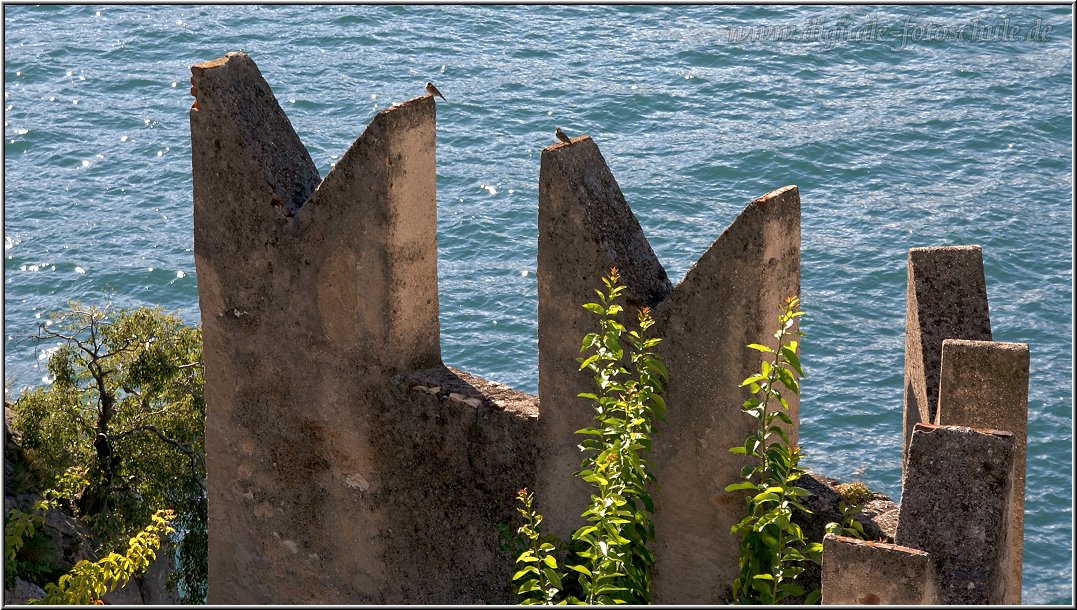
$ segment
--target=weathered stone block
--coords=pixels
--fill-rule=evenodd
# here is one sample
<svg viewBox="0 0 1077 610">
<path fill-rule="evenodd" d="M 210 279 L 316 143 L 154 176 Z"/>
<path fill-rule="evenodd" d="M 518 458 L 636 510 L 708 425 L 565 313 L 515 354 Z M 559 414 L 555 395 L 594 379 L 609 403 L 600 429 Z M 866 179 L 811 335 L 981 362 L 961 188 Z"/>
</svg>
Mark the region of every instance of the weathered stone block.
<svg viewBox="0 0 1077 610">
<path fill-rule="evenodd" d="M 580 338 L 595 329 L 595 317 L 581 309 L 610 267 L 617 266 L 627 291 L 625 322 L 634 322 L 637 308 L 651 306 L 656 323 L 652 334 L 664 338 L 658 349 L 672 374 L 666 389 L 668 421 L 661 425 L 650 456 L 659 482 L 654 492 L 656 538 L 654 600 L 660 603 L 709 603 L 730 601 L 730 585 L 737 572 L 737 539 L 729 530 L 744 514 L 743 494 L 726 494 L 723 487 L 736 481 L 745 460 L 727 452 L 750 434 L 754 422 L 739 411 L 746 394 L 739 382 L 759 367 L 759 355 L 744 346 L 771 334 L 784 298 L 799 292 L 800 201 L 796 187 L 785 187 L 752 201 L 691 269 L 677 287 L 673 289 L 595 144 L 585 136 L 544 149 L 540 168 L 538 269 L 539 287 L 539 376 L 541 459 L 536 497 L 550 530 L 567 537 L 582 522 L 580 515 L 588 499 L 587 486 L 572 477 L 582 458 L 574 431 L 591 423 L 591 405 L 576 394 L 593 391 L 591 377 L 576 367 Z M 791 415 L 796 421 L 798 402 L 791 396 Z"/>
<path fill-rule="evenodd" d="M 855 538 L 827 534 L 823 539 L 821 603 L 826 605 L 845 604 L 880 604 L 893 605 L 938 604 L 938 590 L 929 554 L 920 550 L 892 544 L 859 540 Z"/>
<path fill-rule="evenodd" d="M 1009 530 L 1008 515 L 1015 451 L 1014 437 L 1010 432 L 963 427 L 916 424 L 910 445 L 907 472 L 904 481 L 895 543 L 930 552 L 940 592 L 939 602 L 945 604 L 1001 604 L 1009 587 L 1005 552 Z"/>
<path fill-rule="evenodd" d="M 914 426 L 918 423 L 935 423 L 939 391 L 939 371 L 943 339 L 991 340 L 991 335 L 987 295 L 983 269 L 982 252 L 979 246 L 911 248 L 908 253 L 903 421 L 903 477 L 908 458 L 908 448 Z"/>
<path fill-rule="evenodd" d="M 1027 433 L 1029 374 L 1029 353 L 1028 344 L 948 339 L 943 342 L 938 420 L 939 424 L 1005 430 L 1013 433 L 1015 446 L 1014 475 L 1010 498 L 1008 543 L 1005 550 L 1009 588 L 1001 604 L 1020 604 Z"/>
</svg>

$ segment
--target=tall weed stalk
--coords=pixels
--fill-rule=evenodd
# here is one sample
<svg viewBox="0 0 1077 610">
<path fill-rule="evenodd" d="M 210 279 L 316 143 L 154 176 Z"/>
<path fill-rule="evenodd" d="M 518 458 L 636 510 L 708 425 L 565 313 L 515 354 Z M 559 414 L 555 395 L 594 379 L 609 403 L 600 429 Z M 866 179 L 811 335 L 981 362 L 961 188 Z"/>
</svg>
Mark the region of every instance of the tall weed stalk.
<svg viewBox="0 0 1077 610">
<path fill-rule="evenodd" d="M 805 590 L 793 581 L 804 569 L 803 562 L 817 561 L 821 553 L 821 543 L 807 542 L 800 527 L 792 521 L 794 511 L 812 512 L 799 501 L 810 491 L 796 485 L 797 480 L 808 471 L 799 466 L 800 449 L 792 444 L 782 424 L 790 427 L 789 406 L 782 390 L 799 396 L 799 378 L 805 376 L 799 362 L 797 337 L 804 336 L 795 326 L 803 311 L 797 311 L 799 297 L 787 297 L 779 318 L 779 327 L 773 336 L 777 339 L 776 348 L 754 343 L 746 347 L 771 356 L 762 361 L 759 372 L 746 378 L 740 386 L 747 386 L 752 396 L 743 403 L 742 411 L 756 420 L 756 429 L 742 445 L 730 449 L 731 453 L 749 456 L 753 461 L 740 472 L 744 481 L 726 486 L 726 492 L 751 491 L 746 499 L 747 515 L 730 529 L 739 536 L 739 572 L 732 586 L 735 603 L 775 604 L 805 595 Z M 820 594 L 817 589 L 806 596 L 805 603 L 817 603 Z"/>
<path fill-rule="evenodd" d="M 599 317 L 599 330 L 582 338 L 580 368 L 591 372 L 597 391 L 578 395 L 591 401 L 594 409 L 594 425 L 576 432 L 585 437 L 579 445 L 586 455 L 576 475 L 592 486 L 591 501 L 582 515 L 588 523 L 574 532 L 568 545 L 559 545 L 539 533 L 540 516 L 531 508 L 532 495 L 521 489 L 519 497 L 525 522 L 518 531 L 531 544 L 517 559 L 518 570 L 513 577 L 520 603 L 650 604 L 654 557 L 647 544 L 654 540 L 653 505 L 648 489 L 655 477 L 644 454 L 650 450 L 656 422 L 665 418 L 665 404 L 661 394 L 669 372 L 653 350 L 662 339 L 646 336 L 654 322 L 647 307 L 637 315 L 637 329 L 630 330 L 616 319 L 624 308 L 617 302 L 626 287 L 620 285 L 616 267 L 603 280 L 605 290 L 596 290 L 599 300 L 582 306 Z M 557 562 L 558 550 L 565 560 Z"/>
</svg>

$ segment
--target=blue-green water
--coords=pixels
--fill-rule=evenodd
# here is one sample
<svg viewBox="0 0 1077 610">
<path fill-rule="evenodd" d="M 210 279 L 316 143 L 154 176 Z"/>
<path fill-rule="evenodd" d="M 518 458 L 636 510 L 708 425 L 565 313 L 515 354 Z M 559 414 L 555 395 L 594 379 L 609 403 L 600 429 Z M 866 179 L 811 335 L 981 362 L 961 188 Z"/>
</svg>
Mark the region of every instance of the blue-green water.
<svg viewBox="0 0 1077 610">
<path fill-rule="evenodd" d="M 806 311 L 801 441 L 810 466 L 838 478 L 856 477 L 899 497 L 906 255 L 911 246 L 981 244 L 995 340 L 1029 343 L 1031 362 L 1024 602 L 1069 603 L 1072 599 L 1072 15 L 1069 6 L 590 7 L 218 6 L 7 6 L 4 19 L 5 380 L 13 390 L 42 382 L 44 348 L 26 340 L 43 316 L 73 298 L 92 303 L 159 304 L 197 324 L 188 122 L 190 65 L 240 49 L 253 56 L 324 175 L 378 109 L 422 93 L 422 84 L 432 79 L 449 100 L 438 107 L 439 277 L 443 351 L 446 362 L 533 393 L 537 385 L 535 256 L 539 151 L 553 142 L 553 127 L 595 138 L 671 278 L 676 281 L 750 199 L 785 184 L 799 184 L 803 202 L 802 298 Z"/>
</svg>

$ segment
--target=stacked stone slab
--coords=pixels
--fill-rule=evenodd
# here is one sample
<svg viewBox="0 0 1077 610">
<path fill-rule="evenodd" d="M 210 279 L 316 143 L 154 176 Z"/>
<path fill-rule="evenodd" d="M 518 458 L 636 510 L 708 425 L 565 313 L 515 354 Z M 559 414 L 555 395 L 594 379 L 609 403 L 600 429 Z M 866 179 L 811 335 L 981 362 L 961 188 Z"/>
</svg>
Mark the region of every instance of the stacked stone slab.
<svg viewBox="0 0 1077 610">
<path fill-rule="evenodd" d="M 940 391 L 938 418 L 940 424 L 1012 431 L 1015 447 L 1014 469 L 1008 511 L 1008 542 L 1004 550 L 1009 587 L 1000 603 L 1019 604 L 1021 597 L 1021 583 L 1028 404 L 1029 370 L 1029 352 L 1027 344 L 946 339 L 942 346 Z"/>
<path fill-rule="evenodd" d="M 826 534 L 823 541 L 821 603 L 827 605 L 877 604 L 892 605 L 937 604 L 939 595 L 929 554 L 920 550 L 887 543 L 861 540 L 855 538 Z"/>
<path fill-rule="evenodd" d="M 589 374 L 578 371 L 579 340 L 597 327 L 595 317 L 579 306 L 594 299 L 594 290 L 611 267 L 618 267 L 629 305 L 623 321 L 633 324 L 638 308 L 651 307 L 656 322 L 652 334 L 664 338 L 658 349 L 670 372 L 665 398 L 669 417 L 656 436 L 651 457 L 659 484 L 654 492 L 656 533 L 654 599 L 656 603 L 729 603 L 730 584 L 737 574 L 737 540 L 729 528 L 744 516 L 744 494 L 724 493 L 724 486 L 737 481 L 744 459 L 728 452 L 750 435 L 754 422 L 739 411 L 746 394 L 739 381 L 759 367 L 760 355 L 744 346 L 772 334 L 784 297 L 799 293 L 800 201 L 796 186 L 782 188 L 751 202 L 700 258 L 676 287 L 672 287 L 593 140 L 582 136 L 542 151 L 539 191 L 539 373 L 541 461 L 539 467 L 537 498 L 550 529 L 565 538 L 582 523 L 580 515 L 588 500 L 588 487 L 573 476 L 582 458 L 574 431 L 589 425 L 592 407 L 576 394 L 595 391 Z M 798 400 L 790 400 L 790 415 L 797 422 Z M 796 425 L 788 432 L 796 443 Z"/>
<path fill-rule="evenodd" d="M 1004 575 L 992 581 L 992 586 L 1003 581 L 1005 592 L 992 589 L 992 603 L 1020 603 L 1029 360 L 1027 344 L 992 342 L 981 249 L 977 245 L 910 249 L 909 253 L 906 328 L 903 476 L 905 483 L 902 502 L 903 515 L 907 499 L 911 435 L 920 422 L 1005 431 L 1013 436 L 1014 451 L 1012 479 L 1005 498 L 990 498 L 987 503 L 1006 503 L 1006 535 L 995 540 Z M 934 526 L 943 530 L 951 524 L 948 519 Z M 971 478 L 982 476 L 977 472 L 969 472 Z M 940 573 L 942 580 L 951 577 Z"/>
<path fill-rule="evenodd" d="M 513 601 L 505 574 L 513 565 L 495 524 L 514 522 L 516 489 L 534 480 L 536 400 L 443 366 L 440 359 L 435 234 L 435 103 L 426 96 L 380 112 L 321 182 L 313 163 L 250 57 L 236 53 L 193 67 L 191 121 L 196 265 L 204 344 L 209 518 L 209 602 L 214 603 L 465 603 Z"/>
<path fill-rule="evenodd" d="M 991 340 L 991 334 L 986 286 L 983 270 L 982 252 L 980 246 L 948 246 L 910 249 L 908 256 L 907 283 L 903 424 L 903 475 L 907 462 L 908 447 L 915 423 L 935 423 L 938 403 L 942 342 L 947 339 Z"/>
<path fill-rule="evenodd" d="M 1011 577 L 1007 554 L 1009 530 L 1010 493 L 1015 457 L 1015 438 L 1010 432 L 955 426 L 916 424 L 910 445 L 895 543 L 928 552 L 931 556 L 935 577 L 939 587 L 939 602 L 945 604 L 1001 604 L 1009 590 Z"/>
</svg>

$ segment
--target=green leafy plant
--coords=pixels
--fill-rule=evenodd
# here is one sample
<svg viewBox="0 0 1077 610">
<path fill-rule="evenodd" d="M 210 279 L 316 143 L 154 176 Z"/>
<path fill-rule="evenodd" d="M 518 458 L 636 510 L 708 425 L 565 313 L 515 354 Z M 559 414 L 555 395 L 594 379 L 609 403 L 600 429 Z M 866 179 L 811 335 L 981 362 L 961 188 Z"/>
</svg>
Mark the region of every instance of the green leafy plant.
<svg viewBox="0 0 1077 610">
<path fill-rule="evenodd" d="M 516 508 L 526 522 L 517 530 L 524 540 L 525 549 L 518 555 L 516 562 L 520 568 L 513 576 L 519 603 L 524 605 L 539 604 L 552 604 L 563 587 L 561 575 L 558 571 L 558 564 L 556 554 L 559 544 L 555 537 L 542 535 L 538 529 L 543 517 L 534 511 L 532 506 L 534 495 L 525 488 L 518 491 L 517 498 L 523 507 Z"/>
<path fill-rule="evenodd" d="M 856 518 L 862 511 L 862 504 L 872 497 L 873 493 L 866 485 L 858 481 L 837 485 L 841 499 L 837 505 L 841 516 L 840 522 L 830 522 L 824 527 L 827 533 L 862 539 L 866 539 L 866 533 L 863 526 Z"/>
<path fill-rule="evenodd" d="M 599 332 L 586 334 L 581 343 L 580 370 L 591 371 L 597 391 L 578 395 L 591 401 L 594 409 L 594 425 L 576 432 L 586 437 L 579 445 L 586 455 L 576 475 L 592 486 L 591 501 L 583 513 L 588 523 L 576 530 L 567 546 L 540 534 L 541 517 L 531 507 L 532 496 L 524 490 L 519 496 L 525 521 L 519 532 L 531 541 L 530 547 L 516 559 L 519 569 L 513 577 L 521 603 L 645 604 L 651 601 L 654 556 L 647 544 L 654 540 L 653 505 L 648 489 L 655 477 L 643 453 L 649 452 L 656 422 L 665 418 L 665 404 L 661 395 L 668 371 L 653 349 L 662 339 L 645 336 L 654 323 L 648 307 L 638 311 L 637 329 L 629 330 L 616 318 L 625 311 L 617 301 L 624 292 L 616 267 L 603 280 L 605 290 L 595 290 L 600 300 L 582 306 L 599 317 Z M 562 564 L 557 562 L 557 554 L 566 556 Z"/>
<path fill-rule="evenodd" d="M 163 537 L 175 531 L 169 524 L 176 518 L 173 511 L 166 509 L 154 512 L 149 525 L 127 542 L 126 554 L 112 553 L 95 562 L 81 560 L 55 582 L 45 584 L 45 597 L 27 602 L 32 604 L 62 605 L 99 603 L 105 594 L 123 587 L 129 579 L 141 575 L 156 558 L 155 549 L 159 548 Z M 72 466 L 59 478 L 56 487 L 45 491 L 29 513 L 14 509 L 10 510 L 4 526 L 5 542 L 5 562 L 16 572 L 23 571 L 26 567 L 15 565 L 18 552 L 25 542 L 44 526 L 46 512 L 60 509 L 61 505 L 69 505 L 77 490 L 84 489 L 88 483 L 81 468 Z"/>
<path fill-rule="evenodd" d="M 799 304 L 798 297 L 788 297 L 780 314 L 776 348 L 750 343 L 749 348 L 771 356 L 761 362 L 760 371 L 744 380 L 740 386 L 748 386 L 752 396 L 743 403 L 742 411 L 757 421 L 756 429 L 741 446 L 731 448 L 730 452 L 751 457 L 754 461 L 741 470 L 743 481 L 726 486 L 726 492 L 747 491 L 747 515 L 730 529 L 739 536 L 739 572 L 732 586 L 736 603 L 776 604 L 805 595 L 805 589 L 793 581 L 804 569 L 803 562 L 817 560 L 821 553 L 821 543 L 806 541 L 801 529 L 793 520 L 794 511 L 812 512 L 798 500 L 809 495 L 809 491 L 796 485 L 797 480 L 808 471 L 799 466 L 800 449 L 792 445 L 783 425 L 793 425 L 788 413 L 789 405 L 781 389 L 799 395 L 799 379 L 804 377 L 797 352 L 799 342 L 794 338 L 804 336 L 795 326 L 803 312 L 796 310 Z M 820 592 L 814 590 L 805 599 L 805 603 L 817 603 Z"/>
<path fill-rule="evenodd" d="M 862 506 L 857 504 L 848 504 L 844 501 L 839 501 L 838 505 L 838 509 L 841 515 L 841 522 L 831 522 L 825 525 L 825 531 L 828 533 L 843 536 L 851 537 L 863 540 L 866 539 L 866 533 L 862 524 L 856 519 L 856 515 L 860 514 L 862 510 Z"/>
<path fill-rule="evenodd" d="M 51 556 L 54 552 L 47 553 L 48 557 L 31 560 L 20 558 L 20 552 L 29 541 L 38 540 L 51 551 L 51 547 L 44 538 L 42 530 L 47 512 L 59 508 L 61 504 L 68 504 L 76 492 L 87 484 L 83 469 L 72 466 L 57 479 L 55 487 L 47 490 L 42 495 L 42 499 L 32 505 L 29 513 L 15 508 L 8 511 L 4 525 L 5 551 L 5 589 L 14 587 L 16 578 L 22 577 L 33 582 L 43 582 L 52 579 L 57 570 L 56 558 Z"/>
<path fill-rule="evenodd" d="M 106 594 L 122 587 L 132 578 L 143 574 L 156 557 L 155 550 L 159 548 L 163 537 L 174 532 L 170 524 L 175 518 L 174 512 L 166 509 L 155 512 L 149 525 L 129 540 L 125 554 L 113 552 L 95 562 L 84 560 L 77 562 L 69 573 L 59 578 L 58 582 L 46 584 L 45 596 L 38 600 L 27 600 L 31 603 L 55 605 L 90 604 L 97 603 Z"/>
<path fill-rule="evenodd" d="M 149 524 L 157 507 L 168 506 L 176 510 L 175 525 L 181 534 L 170 537 L 177 548 L 176 578 L 184 603 L 204 603 L 206 586 L 207 510 L 205 487 L 203 374 L 201 332 L 156 308 L 118 309 L 90 307 L 71 302 L 66 311 L 56 313 L 38 327 L 37 340 L 52 343 L 46 365 L 52 383 L 25 392 L 12 404 L 14 429 L 19 432 L 27 455 L 43 473 L 45 486 L 55 486 L 59 477 L 72 466 L 83 468 L 86 482 L 72 495 L 71 508 L 100 540 L 99 552 L 122 551 L 130 539 Z"/>
</svg>

